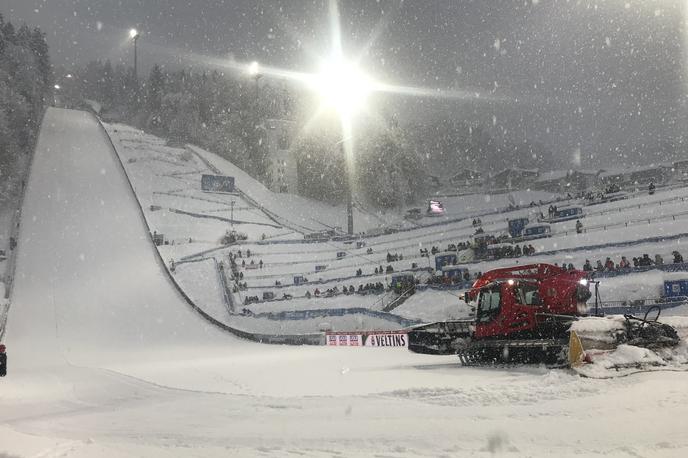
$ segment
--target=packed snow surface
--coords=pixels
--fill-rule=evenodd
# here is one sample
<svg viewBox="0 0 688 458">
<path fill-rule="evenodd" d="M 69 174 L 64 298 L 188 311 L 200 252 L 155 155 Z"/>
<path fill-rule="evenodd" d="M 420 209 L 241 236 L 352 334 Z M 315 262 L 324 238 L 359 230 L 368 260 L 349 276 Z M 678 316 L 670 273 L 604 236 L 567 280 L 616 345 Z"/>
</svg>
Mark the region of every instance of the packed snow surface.
<svg viewBox="0 0 688 458">
<path fill-rule="evenodd" d="M 248 343 L 213 328 L 192 312 L 172 287 L 154 253 L 131 191 L 95 118 L 81 112 L 49 109 L 42 127 L 29 184 L 19 242 L 18 272 L 6 335 L 10 365 L 8 377 L 0 380 L 0 456 L 43 457 L 167 457 L 186 456 L 335 457 L 540 456 L 679 457 L 688 455 L 688 438 L 683 430 L 688 418 L 688 373 L 653 373 L 612 380 L 585 380 L 568 371 L 540 368 L 461 368 L 455 358 L 418 355 L 394 348 L 281 347 Z"/>
</svg>

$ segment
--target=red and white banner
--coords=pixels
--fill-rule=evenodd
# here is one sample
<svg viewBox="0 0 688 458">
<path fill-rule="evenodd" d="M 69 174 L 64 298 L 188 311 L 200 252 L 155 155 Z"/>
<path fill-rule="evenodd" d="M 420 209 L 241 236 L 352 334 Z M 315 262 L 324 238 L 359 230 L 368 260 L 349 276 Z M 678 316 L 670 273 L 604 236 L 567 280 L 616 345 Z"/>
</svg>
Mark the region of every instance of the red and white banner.
<svg viewBox="0 0 688 458">
<path fill-rule="evenodd" d="M 358 334 L 331 334 L 327 333 L 327 346 L 362 346 L 362 336 Z"/>
</svg>

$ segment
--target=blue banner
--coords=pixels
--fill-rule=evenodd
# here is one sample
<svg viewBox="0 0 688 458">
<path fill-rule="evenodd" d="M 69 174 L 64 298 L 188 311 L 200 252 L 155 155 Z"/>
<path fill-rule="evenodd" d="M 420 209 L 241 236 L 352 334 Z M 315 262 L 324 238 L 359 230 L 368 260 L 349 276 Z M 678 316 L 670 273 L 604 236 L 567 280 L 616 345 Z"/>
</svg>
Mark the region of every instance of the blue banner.
<svg viewBox="0 0 688 458">
<path fill-rule="evenodd" d="M 202 174 L 201 187 L 202 191 L 211 192 L 221 192 L 230 193 L 235 192 L 234 181 L 235 183 L 234 177 L 226 176 L 212 175 Z"/>
</svg>

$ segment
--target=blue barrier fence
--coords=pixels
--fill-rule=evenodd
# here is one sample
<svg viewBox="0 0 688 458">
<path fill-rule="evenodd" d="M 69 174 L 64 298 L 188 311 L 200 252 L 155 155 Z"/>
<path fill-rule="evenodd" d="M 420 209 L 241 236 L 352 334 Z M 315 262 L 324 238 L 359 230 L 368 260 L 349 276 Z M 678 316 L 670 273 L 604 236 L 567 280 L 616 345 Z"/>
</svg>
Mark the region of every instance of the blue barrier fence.
<svg viewBox="0 0 688 458">
<path fill-rule="evenodd" d="M 336 317 L 340 317 L 348 315 L 364 315 L 375 318 L 378 318 L 397 323 L 404 327 L 412 326 L 421 323 L 421 321 L 408 319 L 401 316 L 386 312 L 377 311 L 364 308 L 341 308 L 337 309 L 325 309 L 303 310 L 276 312 L 264 312 L 251 315 L 257 318 L 263 318 L 276 321 L 293 320 L 304 320 L 317 318 Z"/>
<path fill-rule="evenodd" d="M 607 303 L 603 304 L 599 307 L 599 311 L 606 315 L 611 314 L 631 314 L 642 317 L 649 310 L 653 307 L 659 307 L 662 311 L 668 309 L 674 308 L 688 303 L 688 298 L 683 298 L 683 300 L 662 303 L 649 300 L 639 304 L 633 303 L 624 305 L 617 303 Z M 590 312 L 593 313 L 595 312 L 594 308 L 591 308 Z M 654 313 L 653 313 L 652 317 L 648 317 L 648 319 L 653 319 Z"/>
</svg>

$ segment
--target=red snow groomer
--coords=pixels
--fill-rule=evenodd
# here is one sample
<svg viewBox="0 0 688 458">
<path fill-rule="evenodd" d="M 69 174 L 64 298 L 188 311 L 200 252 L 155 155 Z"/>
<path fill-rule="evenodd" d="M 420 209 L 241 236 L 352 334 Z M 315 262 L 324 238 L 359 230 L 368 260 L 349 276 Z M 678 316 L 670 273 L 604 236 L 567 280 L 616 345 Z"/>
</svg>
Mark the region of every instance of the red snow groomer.
<svg viewBox="0 0 688 458">
<path fill-rule="evenodd" d="M 590 289 L 590 279 L 587 272 L 575 270 L 569 271 L 550 264 L 533 264 L 509 268 L 494 269 L 482 275 L 465 295 L 466 302 L 471 305 L 475 313 L 475 319 L 439 322 L 416 326 L 409 330 L 409 349 L 413 352 L 435 354 L 457 354 L 463 364 L 476 364 L 496 362 L 563 364 L 569 360 L 570 329 L 572 322 L 587 314 L 587 302 L 592 296 Z M 659 342 L 670 346 L 678 343 L 678 336 L 671 326 L 632 317 L 627 317 L 628 329 L 613 336 L 616 343 L 653 344 Z"/>
</svg>

